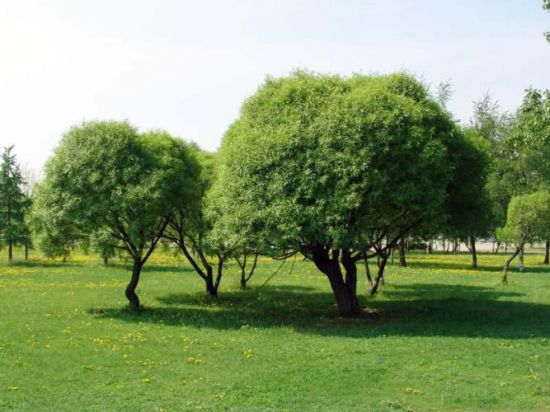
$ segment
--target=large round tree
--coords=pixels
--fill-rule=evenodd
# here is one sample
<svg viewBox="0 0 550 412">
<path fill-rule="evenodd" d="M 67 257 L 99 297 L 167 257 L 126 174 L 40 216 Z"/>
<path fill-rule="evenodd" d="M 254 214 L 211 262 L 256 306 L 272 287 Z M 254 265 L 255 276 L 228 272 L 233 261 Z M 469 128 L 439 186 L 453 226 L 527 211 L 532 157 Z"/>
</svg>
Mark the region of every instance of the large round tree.
<svg viewBox="0 0 550 412">
<path fill-rule="evenodd" d="M 34 217 L 46 220 L 36 225 L 39 232 L 43 231 L 46 239 L 62 241 L 66 233 L 78 238 L 95 236 L 98 232 L 109 233 L 115 246 L 131 258 L 133 265 L 131 279 L 126 289 L 126 296 L 133 308 L 138 308 L 140 304 L 136 291 L 142 268 L 154 250 L 168 224 L 171 213 L 183 203 L 192 201 L 197 195 L 197 181 L 199 166 L 192 152 L 184 142 L 163 132 L 153 132 L 140 134 L 126 122 L 103 121 L 85 123 L 68 131 L 46 165 L 44 182 L 39 190 Z M 66 228 L 51 228 L 62 223 Z"/>
<path fill-rule="evenodd" d="M 244 102 L 239 119 L 228 130 L 222 142 L 219 185 L 224 189 L 225 218 L 234 220 L 230 226 L 253 236 L 252 243 L 264 245 L 287 252 L 300 252 L 310 259 L 328 278 L 341 315 L 354 316 L 361 312 L 356 293 L 357 274 L 356 263 L 373 249 L 383 255 L 406 233 L 417 225 L 434 217 L 441 209 L 450 172 L 447 144 L 449 140 L 458 138 L 454 125 L 440 105 L 431 99 L 424 85 L 409 75 L 370 76 L 356 75 L 348 78 L 297 72 L 285 78 L 268 78 L 255 94 Z"/>
</svg>

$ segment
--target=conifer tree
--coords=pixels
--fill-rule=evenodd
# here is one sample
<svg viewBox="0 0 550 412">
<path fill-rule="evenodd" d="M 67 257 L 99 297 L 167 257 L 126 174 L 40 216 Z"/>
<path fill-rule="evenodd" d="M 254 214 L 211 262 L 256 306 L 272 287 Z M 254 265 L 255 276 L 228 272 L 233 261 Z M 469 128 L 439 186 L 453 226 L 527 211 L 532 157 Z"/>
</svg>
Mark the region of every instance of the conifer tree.
<svg viewBox="0 0 550 412">
<path fill-rule="evenodd" d="M 26 240 L 27 233 L 24 216 L 28 201 L 22 190 L 24 182 L 22 176 L 20 168 L 13 153 L 13 146 L 5 147 L 1 157 L 0 170 L 0 226 L 1 242 L 8 247 L 8 262 L 11 264 L 13 260 L 13 247 L 18 243 Z"/>
</svg>

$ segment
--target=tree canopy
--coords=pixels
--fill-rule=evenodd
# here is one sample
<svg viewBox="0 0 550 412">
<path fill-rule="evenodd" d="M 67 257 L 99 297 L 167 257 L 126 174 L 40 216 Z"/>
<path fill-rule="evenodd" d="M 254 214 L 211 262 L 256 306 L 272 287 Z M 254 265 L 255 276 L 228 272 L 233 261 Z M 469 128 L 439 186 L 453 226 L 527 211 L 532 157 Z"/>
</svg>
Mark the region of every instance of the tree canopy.
<svg viewBox="0 0 550 412">
<path fill-rule="evenodd" d="M 132 306 L 139 307 L 139 300 L 135 292 L 143 266 L 155 248 L 167 225 L 169 216 L 175 208 L 183 202 L 192 200 L 196 195 L 199 166 L 192 152 L 184 142 L 160 131 L 141 134 L 127 122 L 104 121 L 85 123 L 68 131 L 46 165 L 45 179 L 40 189 L 36 207 L 44 222 L 44 228 L 60 227 L 49 232 L 54 235 L 96 236 L 108 232 L 118 248 L 129 255 L 133 262 L 133 274 L 125 294 Z M 42 210 L 47 205 L 51 210 Z"/>
<path fill-rule="evenodd" d="M 445 202 L 445 209 L 442 213 L 445 219 L 442 225 L 444 234 L 452 239 L 459 239 L 467 244 L 472 253 L 472 267 L 477 268 L 477 253 L 475 247 L 476 238 L 488 236 L 493 220 L 493 213 L 492 204 L 486 187 L 489 170 L 489 144 L 473 127 L 465 130 L 463 138 L 451 140 L 449 149 L 453 167 L 452 177 L 449 183 L 447 191 L 448 195 Z"/>
<path fill-rule="evenodd" d="M 503 272 L 503 283 L 507 283 L 507 272 L 510 263 L 523 248 L 524 243 L 543 240 L 550 238 L 550 192 L 546 191 L 540 191 L 534 193 L 516 196 L 512 198 L 508 210 L 506 225 L 497 231 L 497 235 L 502 242 L 513 243 L 516 247 L 514 254 L 506 261 Z"/>
<path fill-rule="evenodd" d="M 229 129 L 222 142 L 220 179 L 226 194 L 224 202 L 227 212 L 235 221 L 233 226 L 254 234 L 256 243 L 269 245 L 282 251 L 299 251 L 314 261 L 318 268 L 329 277 L 341 314 L 354 315 L 359 309 L 355 293 L 355 264 L 370 248 L 384 240 L 388 249 L 405 233 L 419 223 L 436 217 L 445 198 L 451 167 L 447 151 L 447 142 L 457 138 L 456 128 L 445 110 L 430 97 L 425 86 L 409 75 L 402 73 L 386 76 L 370 76 L 356 75 L 348 78 L 315 74 L 298 71 L 288 77 L 267 79 L 263 86 L 243 104 L 240 117 Z M 345 280 L 339 264 L 345 266 Z"/>
</svg>

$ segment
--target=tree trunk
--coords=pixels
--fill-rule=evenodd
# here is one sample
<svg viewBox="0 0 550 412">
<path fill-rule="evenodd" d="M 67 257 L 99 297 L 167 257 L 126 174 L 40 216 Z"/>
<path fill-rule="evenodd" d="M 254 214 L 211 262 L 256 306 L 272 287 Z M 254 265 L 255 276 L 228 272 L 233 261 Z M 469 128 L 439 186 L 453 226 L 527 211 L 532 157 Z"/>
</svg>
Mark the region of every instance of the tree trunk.
<svg viewBox="0 0 550 412">
<path fill-rule="evenodd" d="M 27 243 L 25 243 L 24 248 L 24 257 L 25 261 L 28 261 L 29 247 Z"/>
<path fill-rule="evenodd" d="M 519 259 L 518 268 L 520 272 L 523 272 L 524 266 L 524 246 L 522 246 L 519 253 Z"/>
<path fill-rule="evenodd" d="M 360 313 L 360 306 L 356 294 L 348 288 L 342 277 L 341 271 L 339 268 L 331 271 L 327 274 L 338 308 L 340 315 L 344 317 L 357 317 Z"/>
<path fill-rule="evenodd" d="M 239 257 L 235 257 L 235 260 L 240 268 L 241 272 L 240 281 L 240 286 L 241 290 L 245 290 L 247 286 L 246 271 L 247 254 L 246 253 L 243 255 L 243 259 L 242 263 L 239 259 Z"/>
<path fill-rule="evenodd" d="M 383 284 L 383 276 L 387 260 L 387 255 L 383 256 L 382 257 L 380 263 L 378 267 L 378 271 L 374 284 L 371 289 L 370 294 L 371 296 L 375 294 L 376 293 L 378 288 L 381 283 Z"/>
<path fill-rule="evenodd" d="M 13 260 L 13 242 L 10 240 L 8 243 L 8 264 L 12 264 Z"/>
<path fill-rule="evenodd" d="M 549 264 L 550 258 L 550 240 L 547 240 L 545 243 L 545 251 L 544 264 Z"/>
<path fill-rule="evenodd" d="M 254 255 L 254 259 L 252 265 L 248 274 L 246 273 L 247 263 L 247 259 L 248 257 L 245 253 L 242 263 L 237 257 L 235 259 L 239 266 L 241 270 L 240 286 L 243 291 L 247 288 L 247 283 L 253 275 L 257 264 L 259 253 L 256 252 Z"/>
<path fill-rule="evenodd" d="M 209 264 L 205 271 L 207 271 L 206 276 L 205 282 L 206 290 L 207 294 L 212 298 L 217 298 L 218 294 L 218 288 L 214 281 L 213 272 L 213 268 Z"/>
<path fill-rule="evenodd" d="M 369 267 L 368 258 L 366 257 L 364 258 L 365 268 L 367 280 L 370 286 L 372 287 L 373 283 L 372 278 L 370 273 L 370 269 Z"/>
<path fill-rule="evenodd" d="M 108 266 L 108 257 L 103 257 L 103 262 L 104 266 Z"/>
<path fill-rule="evenodd" d="M 400 238 L 402 239 L 399 242 L 399 266 L 401 267 L 405 267 L 407 266 L 405 252 L 405 242 L 404 238 Z"/>
<path fill-rule="evenodd" d="M 131 280 L 127 286 L 125 293 L 130 305 L 131 309 L 138 310 L 140 307 L 140 302 L 136 292 L 135 292 L 139 282 L 142 265 L 140 258 L 134 258 Z"/>
<path fill-rule="evenodd" d="M 357 301 L 357 308 L 359 305 L 356 297 L 357 277 L 357 269 L 355 261 L 351 257 L 350 251 L 344 249 L 342 253 L 342 264 L 344 267 L 346 273 L 345 276 L 345 281 L 346 287 L 349 291 L 352 296 L 355 297 L 355 301 Z"/>
<path fill-rule="evenodd" d="M 337 304 L 340 315 L 344 317 L 357 317 L 360 313 L 360 306 L 356 294 L 356 289 L 357 277 L 355 261 L 352 260 L 350 251 L 343 250 L 342 263 L 346 271 L 346 279 L 344 280 L 339 261 L 340 250 L 332 250 L 332 257 L 329 257 L 329 250 L 322 246 L 317 246 L 312 249 L 312 257 L 317 268 L 327 276 Z"/>
<path fill-rule="evenodd" d="M 503 284 L 507 284 L 508 283 L 507 276 L 507 272 L 508 274 L 509 267 L 514 258 L 518 255 L 521 250 L 523 246 L 524 245 L 520 245 L 515 251 L 513 255 L 506 260 L 503 268 L 502 277 L 501 279 Z"/>
<path fill-rule="evenodd" d="M 473 236 L 470 236 L 470 240 L 472 259 L 472 267 L 473 269 L 477 269 L 478 268 L 477 261 L 477 255 L 476 246 L 475 242 L 476 242 L 475 236 L 471 235 Z"/>
<path fill-rule="evenodd" d="M 245 273 L 245 271 L 242 267 L 241 270 L 240 287 L 243 291 L 244 290 L 247 288 L 247 283 Z"/>
</svg>

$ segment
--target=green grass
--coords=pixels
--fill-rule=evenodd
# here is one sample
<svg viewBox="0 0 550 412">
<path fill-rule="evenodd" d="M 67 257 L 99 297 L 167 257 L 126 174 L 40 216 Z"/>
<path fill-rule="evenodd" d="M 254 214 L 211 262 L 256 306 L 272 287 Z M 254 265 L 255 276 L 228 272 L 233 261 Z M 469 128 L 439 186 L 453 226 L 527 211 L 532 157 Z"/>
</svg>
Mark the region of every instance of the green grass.
<svg viewBox="0 0 550 412">
<path fill-rule="evenodd" d="M 222 283 L 219 300 L 210 305 L 204 297 L 202 281 L 187 266 L 167 255 L 159 255 L 143 273 L 139 291 L 145 310 L 138 314 L 127 311 L 123 290 L 130 274 L 123 264 L 105 268 L 93 259 L 81 258 L 69 263 L 49 263 L 36 258 L 29 263 L 10 266 L 0 265 L 0 409 L 29 410 L 256 410 L 517 410 L 548 410 L 550 399 L 550 267 L 541 265 L 541 256 L 526 256 L 527 272 L 512 271 L 507 287 L 499 285 L 499 272 L 505 256 L 480 255 L 481 270 L 470 271 L 468 255 L 417 255 L 409 256 L 410 268 L 388 267 L 387 282 L 376 298 L 366 298 L 364 278 L 359 284 L 366 313 L 362 319 L 339 319 L 327 280 L 308 262 L 297 261 L 291 274 L 289 262 L 264 288 L 256 289 L 275 269 L 279 263 L 262 261 L 248 291 L 239 291 L 236 267 L 229 267 Z"/>
</svg>

